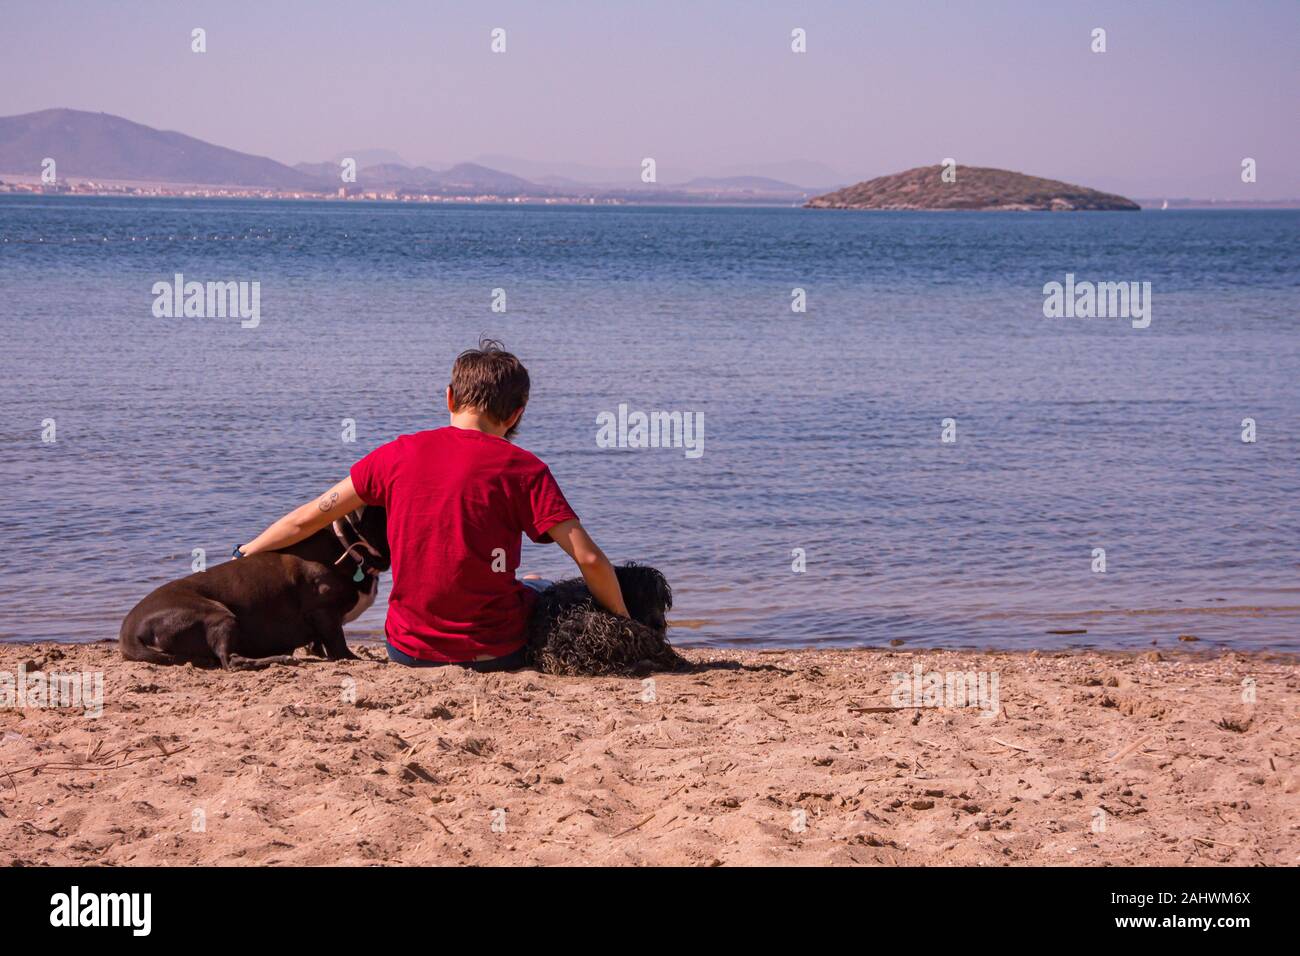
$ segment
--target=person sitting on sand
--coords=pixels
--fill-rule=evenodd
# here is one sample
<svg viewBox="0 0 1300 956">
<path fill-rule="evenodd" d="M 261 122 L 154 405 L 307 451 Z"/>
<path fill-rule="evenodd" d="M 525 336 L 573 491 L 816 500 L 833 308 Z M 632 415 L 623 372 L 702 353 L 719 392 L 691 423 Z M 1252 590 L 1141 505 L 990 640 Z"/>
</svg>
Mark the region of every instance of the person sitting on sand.
<svg viewBox="0 0 1300 956">
<path fill-rule="evenodd" d="M 524 663 L 524 630 L 536 596 L 549 582 L 514 577 L 521 559 L 521 533 L 535 542 L 555 541 L 573 559 L 595 599 L 614 615 L 629 616 L 614 569 L 574 514 L 546 464 L 511 442 L 529 398 L 530 378 L 524 364 L 495 341 L 485 340 L 456 358 L 446 396 L 451 426 L 401 436 L 379 447 L 352 466 L 349 476 L 321 496 L 289 513 L 235 552 L 237 557 L 291 546 L 365 504 L 386 507 L 393 579 L 385 629 L 389 659 L 409 666 L 465 665 L 481 671 L 512 669 Z"/>
</svg>

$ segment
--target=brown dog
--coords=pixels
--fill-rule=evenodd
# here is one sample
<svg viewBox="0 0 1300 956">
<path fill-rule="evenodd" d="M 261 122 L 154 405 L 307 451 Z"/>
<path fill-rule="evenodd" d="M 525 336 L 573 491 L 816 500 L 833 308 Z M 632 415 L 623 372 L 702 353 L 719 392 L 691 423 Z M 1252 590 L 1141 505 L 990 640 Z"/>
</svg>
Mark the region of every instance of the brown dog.
<svg viewBox="0 0 1300 956">
<path fill-rule="evenodd" d="M 342 626 L 371 605 L 377 593 L 378 574 L 388 569 L 390 561 L 384 508 L 367 505 L 283 552 L 261 553 L 228 562 L 163 585 L 144 598 L 125 618 L 120 633 L 120 649 L 124 659 L 163 664 L 219 665 L 227 669 L 261 668 L 273 663 L 291 663 L 293 649 L 306 646 L 331 659 L 355 659 L 346 643 Z"/>
</svg>

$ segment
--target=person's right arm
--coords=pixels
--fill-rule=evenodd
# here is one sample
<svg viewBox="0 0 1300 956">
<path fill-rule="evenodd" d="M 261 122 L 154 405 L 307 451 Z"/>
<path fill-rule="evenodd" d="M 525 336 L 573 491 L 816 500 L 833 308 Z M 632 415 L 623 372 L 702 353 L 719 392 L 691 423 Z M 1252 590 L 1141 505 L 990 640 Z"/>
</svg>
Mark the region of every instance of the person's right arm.
<svg viewBox="0 0 1300 956">
<path fill-rule="evenodd" d="M 573 559 L 593 596 L 600 605 L 610 612 L 625 618 L 629 617 L 614 568 L 600 549 L 587 533 L 578 520 L 570 519 L 559 523 L 549 530 L 549 536 Z"/>
<path fill-rule="evenodd" d="M 304 504 L 275 522 L 250 542 L 241 546 L 239 550 L 246 556 L 261 552 L 277 550 L 289 547 L 309 537 L 341 516 L 361 507 L 363 503 L 354 488 L 352 478 L 348 477 L 334 486 L 317 500 Z"/>
</svg>

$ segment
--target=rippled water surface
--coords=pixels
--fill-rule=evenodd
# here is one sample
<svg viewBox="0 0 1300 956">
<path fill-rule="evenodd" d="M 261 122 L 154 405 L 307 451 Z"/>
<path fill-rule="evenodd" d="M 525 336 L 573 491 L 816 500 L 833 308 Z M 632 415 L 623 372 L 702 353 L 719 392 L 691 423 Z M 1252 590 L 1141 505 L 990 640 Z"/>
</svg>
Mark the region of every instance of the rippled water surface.
<svg viewBox="0 0 1300 956">
<path fill-rule="evenodd" d="M 0 475 L 4 480 L 4 579 L 0 639 L 91 640 L 115 636 L 122 615 L 154 585 L 189 572 L 194 548 L 218 561 L 280 514 L 343 477 L 354 459 L 399 433 L 445 424 L 442 395 L 453 356 L 489 331 L 529 365 L 534 389 L 519 441 L 547 461 L 595 538 L 615 560 L 636 559 L 661 567 L 676 589 L 675 641 L 713 644 L 1139 647 L 1193 633 L 1208 645 L 1300 648 L 1300 521 L 1300 212 L 1165 212 L 1130 214 L 846 214 L 792 209 L 428 207 L 381 204 L 0 197 Z M 1142 331 L 1123 320 L 1044 319 L 1042 285 L 1068 273 L 1096 281 L 1147 280 L 1154 290 L 1152 324 Z M 236 319 L 154 318 L 151 286 L 180 272 L 188 279 L 260 281 L 261 326 L 244 330 Z M 595 416 L 619 407 L 704 413 L 704 456 L 689 460 L 680 449 L 598 449 Z M 525 545 L 524 567 L 552 578 L 570 573 L 558 548 Z M 382 629 L 383 599 L 351 628 L 354 636 Z M 807 314 L 790 311 L 793 288 L 807 290 Z M 942 419 L 957 421 L 957 442 L 940 442 Z M 357 444 L 341 441 L 342 419 L 356 419 Z M 1257 421 L 1258 442 L 1241 442 L 1242 419 Z M 1106 549 L 1106 573 L 1092 572 L 1093 548 Z M 507 313 L 492 312 L 493 289 L 505 289 Z M 44 420 L 55 419 L 57 441 L 42 442 Z M 806 554 L 806 572 L 792 572 L 795 548 Z"/>
</svg>

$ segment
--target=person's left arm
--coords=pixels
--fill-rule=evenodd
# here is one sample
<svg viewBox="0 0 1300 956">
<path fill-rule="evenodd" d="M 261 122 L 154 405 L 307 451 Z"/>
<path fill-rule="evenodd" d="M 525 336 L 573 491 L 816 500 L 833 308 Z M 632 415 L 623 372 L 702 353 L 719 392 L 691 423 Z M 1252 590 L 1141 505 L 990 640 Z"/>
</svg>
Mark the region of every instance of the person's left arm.
<svg viewBox="0 0 1300 956">
<path fill-rule="evenodd" d="M 246 556 L 260 552 L 280 550 L 291 546 L 309 537 L 338 518 L 361 507 L 364 503 L 358 495 L 350 476 L 335 485 L 321 497 L 298 507 L 271 525 L 254 539 L 238 549 Z"/>
<path fill-rule="evenodd" d="M 547 534 L 573 559 L 597 603 L 607 611 L 623 618 L 630 618 L 614 568 L 576 518 L 561 522 L 550 529 Z"/>
</svg>

